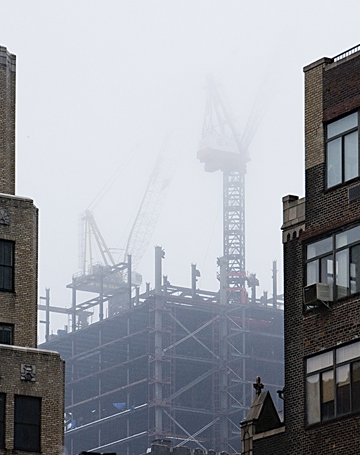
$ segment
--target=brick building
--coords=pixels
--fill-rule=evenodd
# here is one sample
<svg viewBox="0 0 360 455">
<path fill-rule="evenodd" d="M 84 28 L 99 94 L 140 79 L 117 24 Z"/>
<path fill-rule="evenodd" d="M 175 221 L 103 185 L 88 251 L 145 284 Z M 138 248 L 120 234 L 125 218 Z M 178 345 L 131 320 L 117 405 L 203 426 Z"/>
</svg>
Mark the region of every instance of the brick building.
<svg viewBox="0 0 360 455">
<path fill-rule="evenodd" d="M 283 197 L 284 219 L 283 226 L 285 310 L 285 421 L 276 423 L 274 416 L 268 419 L 264 417 L 273 404 L 263 399 L 265 393 L 259 390 L 246 421 L 242 423 L 243 455 L 290 454 L 355 454 L 359 452 L 360 432 L 360 210 L 359 122 L 360 102 L 360 45 L 332 58 L 323 58 L 305 67 L 305 198 L 300 199 L 296 196 Z"/>
<path fill-rule="evenodd" d="M 42 452 L 47 455 L 57 455 L 62 452 L 63 440 L 64 385 L 64 363 L 59 354 L 55 352 L 37 349 L 37 276 L 38 254 L 38 211 L 31 199 L 15 196 L 15 99 L 16 57 L 0 46 L 0 455 L 15 449 L 17 454 Z"/>
</svg>

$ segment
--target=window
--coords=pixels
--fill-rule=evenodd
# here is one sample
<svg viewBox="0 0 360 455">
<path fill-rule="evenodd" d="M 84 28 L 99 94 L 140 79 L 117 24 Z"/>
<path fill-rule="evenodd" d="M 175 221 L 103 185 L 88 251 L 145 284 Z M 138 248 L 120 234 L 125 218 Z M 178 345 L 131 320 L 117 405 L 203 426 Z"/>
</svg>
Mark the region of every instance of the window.
<svg viewBox="0 0 360 455">
<path fill-rule="evenodd" d="M 15 396 L 14 425 L 14 449 L 20 450 L 40 452 L 40 431 L 41 409 L 41 398 L 29 396 L 17 395 Z"/>
<path fill-rule="evenodd" d="M 326 283 L 330 285 L 334 300 L 343 297 L 360 292 L 360 225 L 353 228 L 307 245 L 306 250 L 306 284 L 309 285 L 317 283 Z"/>
<path fill-rule="evenodd" d="M 13 343 L 13 325 L 11 324 L 6 324 L 0 323 L 0 344 L 5 344 L 12 345 Z"/>
<path fill-rule="evenodd" d="M 4 240 L 0 240 L 0 291 L 13 291 L 13 280 L 14 258 L 14 242 Z"/>
<path fill-rule="evenodd" d="M 307 423 L 312 424 L 353 412 L 360 411 L 360 342 L 356 342 L 310 358 L 306 359 L 306 393 L 307 415 Z"/>
<path fill-rule="evenodd" d="M 352 179 L 359 176 L 359 146 L 358 123 L 358 111 L 340 119 L 332 122 L 327 125 L 326 130 L 326 187 L 329 188 Z"/>
</svg>

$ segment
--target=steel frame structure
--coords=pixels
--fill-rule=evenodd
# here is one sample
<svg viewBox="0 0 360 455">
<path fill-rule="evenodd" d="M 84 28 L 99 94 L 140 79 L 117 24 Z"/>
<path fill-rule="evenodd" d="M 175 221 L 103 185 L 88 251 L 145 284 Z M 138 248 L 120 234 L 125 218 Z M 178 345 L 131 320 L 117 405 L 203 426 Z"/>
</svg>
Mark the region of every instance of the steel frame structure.
<svg viewBox="0 0 360 455">
<path fill-rule="evenodd" d="M 252 385 L 256 374 L 268 379 L 266 386 L 276 396 L 276 390 L 282 387 L 282 310 L 270 302 L 256 300 L 256 304 L 227 303 L 219 293 L 170 285 L 162 274 L 161 263 L 163 251 L 156 248 L 155 289 L 134 297 L 117 314 L 49 341 L 41 347 L 59 351 L 66 362 L 66 410 L 68 418 L 73 424 L 66 432 L 66 445 L 69 455 L 75 455 L 83 450 L 100 451 L 109 450 L 130 455 L 144 453 L 153 439 L 162 438 L 172 439 L 173 444 L 234 452 L 240 452 L 240 422 L 246 415 L 253 396 Z M 82 311 L 83 305 L 78 303 L 78 310 Z"/>
</svg>

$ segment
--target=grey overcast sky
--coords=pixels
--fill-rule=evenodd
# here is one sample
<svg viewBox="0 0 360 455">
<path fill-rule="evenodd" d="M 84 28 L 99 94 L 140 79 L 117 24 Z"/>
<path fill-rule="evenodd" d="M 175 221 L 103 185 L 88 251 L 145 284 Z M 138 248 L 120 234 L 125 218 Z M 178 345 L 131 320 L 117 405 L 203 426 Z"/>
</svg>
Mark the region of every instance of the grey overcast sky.
<svg viewBox="0 0 360 455">
<path fill-rule="evenodd" d="M 162 245 L 166 252 L 163 271 L 171 283 L 190 287 L 190 263 L 196 263 L 202 274 L 199 284 L 202 289 L 217 290 L 216 258 L 222 254 L 222 179 L 220 173 L 206 174 L 196 157 L 204 115 L 206 74 L 211 72 L 222 85 L 242 133 L 251 112 L 255 112 L 256 135 L 251 143 L 246 185 L 246 269 L 257 274 L 260 281 L 259 295 L 266 289 L 271 296 L 271 260 L 278 260 L 278 289 L 282 293 L 281 197 L 289 193 L 303 196 L 303 66 L 324 56 L 332 57 L 360 42 L 359 23 L 360 3 L 356 1 L 284 0 L 264 1 L 222 0 L 116 0 L 0 0 L 0 43 L 17 56 L 17 194 L 32 197 L 40 212 L 39 295 L 45 295 L 45 287 L 51 287 L 51 304 L 70 307 L 72 293 L 65 288 L 78 268 L 78 216 L 87 208 L 117 170 L 118 179 L 93 209 L 95 218 L 108 245 L 113 248 L 124 248 L 134 214 L 139 206 L 150 172 L 164 139 L 168 136 L 167 153 L 172 156 L 175 170 L 167 196 L 149 247 L 138 269 L 144 280 L 154 284 L 154 245 Z M 67 321 L 53 321 L 54 331 Z"/>
</svg>

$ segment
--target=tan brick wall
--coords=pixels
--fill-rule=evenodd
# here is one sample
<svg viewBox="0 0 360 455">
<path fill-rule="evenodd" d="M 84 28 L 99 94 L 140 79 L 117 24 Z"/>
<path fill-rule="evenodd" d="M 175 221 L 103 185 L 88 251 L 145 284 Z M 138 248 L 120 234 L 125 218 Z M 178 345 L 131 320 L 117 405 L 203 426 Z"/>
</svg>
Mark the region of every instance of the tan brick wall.
<svg viewBox="0 0 360 455">
<path fill-rule="evenodd" d="M 36 347 L 37 343 L 37 261 L 38 239 L 38 211 L 31 199 L 21 198 L 14 196 L 8 196 L 0 194 L 0 209 L 4 208 L 9 211 L 10 221 L 8 225 L 0 225 L 0 239 L 15 241 L 14 275 L 14 292 L 0 292 L 0 322 L 10 323 L 14 324 L 14 344 L 21 346 Z"/>
<path fill-rule="evenodd" d="M 0 322 L 14 324 L 14 346 L 0 345 L 0 393 L 6 393 L 6 407 L 5 411 L 6 425 L 5 450 L 0 448 L 0 455 L 13 451 L 14 425 L 14 395 L 28 395 L 41 398 L 41 452 L 46 455 L 58 455 L 63 453 L 64 435 L 64 379 L 65 365 L 59 354 L 54 352 L 37 350 L 37 330 L 38 230 L 38 211 L 31 199 L 14 196 L 15 190 L 15 57 L 7 52 L 6 48 L 0 46 L 0 209 L 7 209 L 10 219 L 9 224 L 0 224 L 0 238 L 14 242 L 14 292 L 0 292 Z M 21 364 L 36 365 L 36 382 L 21 381 Z M 17 454 L 28 454 L 33 452 L 16 451 Z"/>
<path fill-rule="evenodd" d="M 323 74 L 324 68 L 327 63 L 332 62 L 332 60 L 324 58 L 304 68 L 305 76 L 305 168 L 308 169 L 325 161 L 324 148 L 323 108 Z"/>
<path fill-rule="evenodd" d="M 61 455 L 64 442 L 63 422 L 64 418 L 64 392 L 63 388 L 64 378 L 64 362 L 58 353 L 48 351 L 10 346 L 0 345 L 0 393 L 6 393 L 5 449 L 0 449 L 0 455 L 6 454 L 13 449 L 14 431 L 14 395 L 21 395 L 42 397 L 41 408 L 41 452 L 46 455 Z M 36 366 L 35 382 L 21 381 L 21 367 L 23 363 Z M 19 454 L 28 454 L 32 452 L 15 451 Z"/>
<path fill-rule="evenodd" d="M 0 193 L 15 194 L 15 98 L 16 68 L 16 57 L 8 52 L 5 48 L 0 46 Z"/>
</svg>

